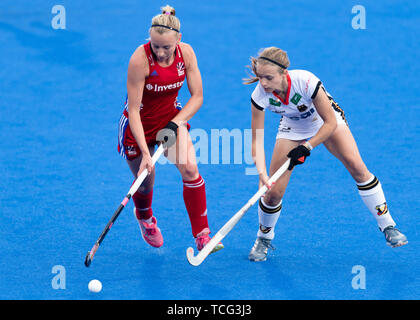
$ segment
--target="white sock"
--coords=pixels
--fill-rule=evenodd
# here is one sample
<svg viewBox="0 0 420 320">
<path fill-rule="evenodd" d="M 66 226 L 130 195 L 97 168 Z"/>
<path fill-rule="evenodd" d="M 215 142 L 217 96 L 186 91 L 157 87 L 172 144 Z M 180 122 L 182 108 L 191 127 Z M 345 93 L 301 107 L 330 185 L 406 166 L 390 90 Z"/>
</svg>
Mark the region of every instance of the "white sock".
<svg viewBox="0 0 420 320">
<path fill-rule="evenodd" d="M 147 223 L 147 224 L 151 224 L 153 220 L 152 217 L 154 216 L 151 217 L 147 219 L 141 219 L 141 221 L 143 221 Z"/>
<path fill-rule="evenodd" d="M 382 232 L 386 227 L 396 225 L 389 212 L 384 194 L 382 188 L 381 184 L 377 178 L 372 175 L 372 178 L 365 182 L 357 184 L 361 198 L 365 204 L 376 220 L 379 227 Z"/>
<path fill-rule="evenodd" d="M 266 204 L 262 197 L 260 200 L 258 209 L 259 221 L 260 226 L 258 231 L 257 236 L 263 238 L 273 240 L 275 235 L 274 229 L 281 212 L 282 206 L 282 200 L 278 205 L 274 206 L 270 206 Z"/>
</svg>

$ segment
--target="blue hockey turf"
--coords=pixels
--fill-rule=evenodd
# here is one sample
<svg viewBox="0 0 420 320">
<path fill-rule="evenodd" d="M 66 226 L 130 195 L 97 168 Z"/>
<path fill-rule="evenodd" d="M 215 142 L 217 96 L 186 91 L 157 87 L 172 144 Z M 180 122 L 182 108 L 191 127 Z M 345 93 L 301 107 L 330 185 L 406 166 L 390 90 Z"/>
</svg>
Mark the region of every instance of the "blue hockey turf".
<svg viewBox="0 0 420 320">
<path fill-rule="evenodd" d="M 136 47 L 146 42 L 151 19 L 166 2 L 121 0 L 112 2 L 96 1 L 22 1 L 2 0 L 0 4 L 0 176 L 0 249 L 0 299 L 211 299 L 420 299 L 419 226 L 419 122 L 420 106 L 418 100 L 420 5 L 415 1 L 264 1 L 170 1 L 181 21 L 183 40 L 194 48 L 202 75 L 204 88 L 204 105 L 190 122 L 193 129 L 203 129 L 209 136 L 214 129 L 240 130 L 242 134 L 251 126 L 250 95 L 254 87 L 241 84 L 250 58 L 262 47 L 276 46 L 286 50 L 291 61 L 290 69 L 306 69 L 317 75 L 344 111 L 365 163 L 381 181 L 391 214 L 410 242 L 406 246 L 393 249 L 387 246 L 383 235 L 358 195 L 355 183 L 341 164 L 322 146 L 315 149 L 306 163 L 296 169 L 286 193 L 273 244 L 276 248 L 264 263 L 251 263 L 247 258 L 256 236 L 258 226 L 257 205 L 252 208 L 223 241 L 226 248 L 210 256 L 198 267 L 191 266 L 186 259 L 186 247 L 195 246 L 183 200 L 181 176 L 173 165 L 158 164 L 153 205 L 165 242 L 161 249 L 150 248 L 142 239 L 129 202 L 97 252 L 90 268 L 84 266 L 84 259 L 130 187 L 132 176 L 126 164 L 116 151 L 118 123 L 126 93 L 127 62 Z M 219 154 L 218 163 L 199 163 L 199 169 L 206 182 L 209 223 L 214 235 L 258 189 L 258 176 L 245 174 L 253 167 L 244 160 L 250 157 L 243 150 L 235 151 L 224 165 Z M 265 142 L 267 161 L 271 158 L 279 117 L 267 112 Z M 366 29 L 354 29 L 352 7 L 362 4 L 366 10 Z M 65 6 L 65 29 L 54 29 L 51 23 L 56 14 L 51 11 L 57 3 Z M 98 294 L 89 292 L 87 286 L 90 279 L 100 279 L 104 289 Z M 189 97 L 186 84 L 179 95 L 184 105 Z M 365 271 L 365 287 L 355 286 L 362 275 Z M 235 163 L 233 157 L 238 151 L 241 159 Z M 205 160 L 205 149 L 198 154 Z"/>
</svg>

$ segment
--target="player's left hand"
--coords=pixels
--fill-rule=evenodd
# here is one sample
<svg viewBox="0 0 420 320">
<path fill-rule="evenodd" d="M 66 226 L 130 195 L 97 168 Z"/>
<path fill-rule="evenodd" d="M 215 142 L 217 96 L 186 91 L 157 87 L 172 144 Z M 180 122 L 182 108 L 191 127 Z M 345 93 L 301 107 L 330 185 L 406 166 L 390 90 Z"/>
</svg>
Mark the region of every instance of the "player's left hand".
<svg viewBox="0 0 420 320">
<path fill-rule="evenodd" d="M 156 140 L 160 142 L 164 145 L 165 149 L 167 149 L 176 143 L 178 126 L 175 122 L 171 121 L 169 121 L 169 122 L 163 129 L 159 131 L 157 135 Z"/>
<path fill-rule="evenodd" d="M 267 174 L 264 172 L 259 174 L 259 188 L 260 188 L 265 185 L 269 190 L 271 187 L 271 186 L 268 182 L 269 178 Z"/>
<path fill-rule="evenodd" d="M 303 145 L 300 145 L 290 151 L 287 156 L 292 159 L 291 160 L 288 169 L 288 170 L 292 170 L 295 165 L 299 165 L 304 163 L 305 159 L 309 156 L 310 156 L 310 150 Z"/>
</svg>

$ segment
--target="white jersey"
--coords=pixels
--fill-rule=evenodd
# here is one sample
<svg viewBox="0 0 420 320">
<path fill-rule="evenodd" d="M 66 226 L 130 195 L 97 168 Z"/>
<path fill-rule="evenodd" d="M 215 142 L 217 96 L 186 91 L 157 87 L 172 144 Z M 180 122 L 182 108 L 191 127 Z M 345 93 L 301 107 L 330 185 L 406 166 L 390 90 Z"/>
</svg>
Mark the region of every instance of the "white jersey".
<svg viewBox="0 0 420 320">
<path fill-rule="evenodd" d="M 259 82 L 251 96 L 252 105 L 263 112 L 267 109 L 282 116 L 277 137 L 293 140 L 301 140 L 308 139 L 317 133 L 323 122 L 312 101 L 317 94 L 320 88 L 324 89 L 321 82 L 315 75 L 308 71 L 304 70 L 289 70 L 287 76 L 288 90 L 285 101 L 274 93 L 267 93 Z M 334 101 L 332 97 L 325 91 L 332 103 L 332 106 L 336 112 L 336 116 L 338 123 L 346 123 L 343 112 Z"/>
</svg>

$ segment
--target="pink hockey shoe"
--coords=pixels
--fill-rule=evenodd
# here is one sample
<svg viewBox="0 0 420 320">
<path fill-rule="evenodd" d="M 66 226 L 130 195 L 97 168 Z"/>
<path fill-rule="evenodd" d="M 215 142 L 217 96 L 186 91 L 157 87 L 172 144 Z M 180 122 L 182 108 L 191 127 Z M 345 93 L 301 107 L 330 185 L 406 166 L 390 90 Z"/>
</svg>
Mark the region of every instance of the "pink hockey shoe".
<svg viewBox="0 0 420 320">
<path fill-rule="evenodd" d="M 204 247 L 211 239 L 209 235 L 209 231 L 207 228 L 200 232 L 195 239 L 198 251 L 201 251 Z M 210 253 L 213 253 L 218 251 L 224 248 L 224 246 L 220 241 L 213 249 Z"/>
<path fill-rule="evenodd" d="M 145 242 L 154 247 L 158 248 L 162 246 L 163 244 L 163 238 L 160 230 L 157 226 L 157 222 L 156 218 L 152 215 L 152 221 L 150 224 L 143 220 L 141 220 L 137 219 L 136 212 L 136 208 L 134 208 L 134 214 L 139 224 L 142 236 Z"/>
</svg>

